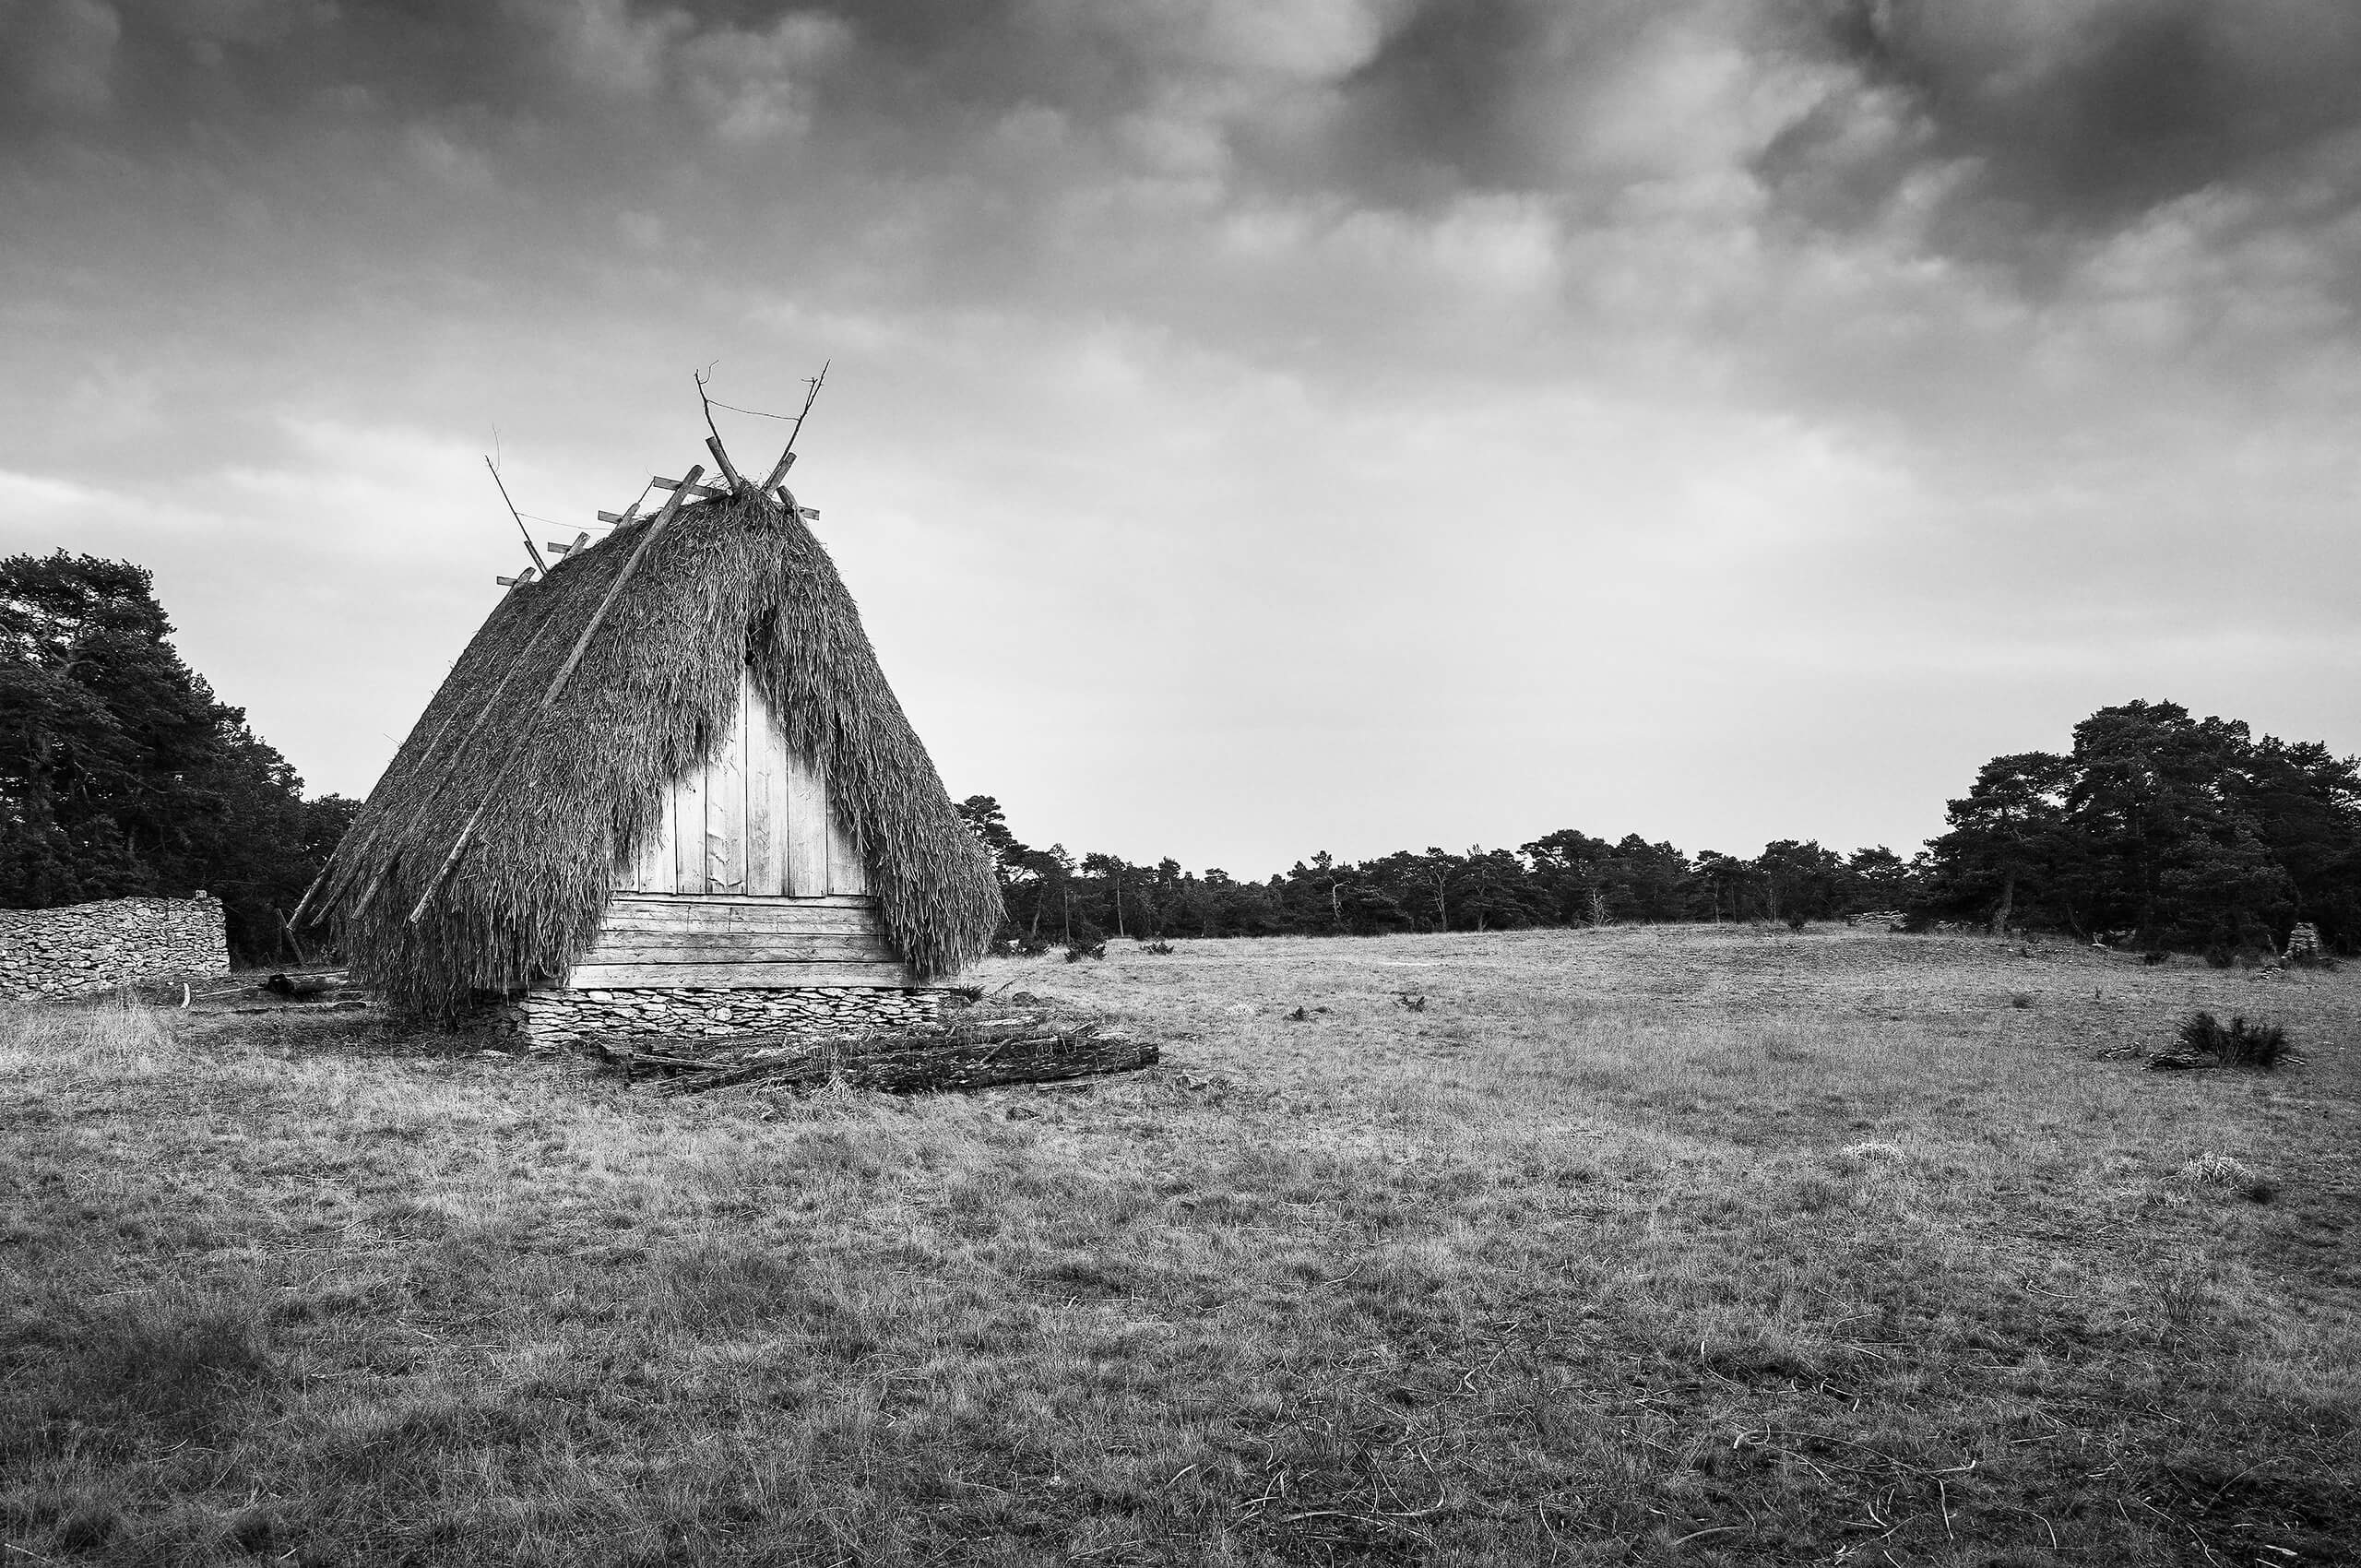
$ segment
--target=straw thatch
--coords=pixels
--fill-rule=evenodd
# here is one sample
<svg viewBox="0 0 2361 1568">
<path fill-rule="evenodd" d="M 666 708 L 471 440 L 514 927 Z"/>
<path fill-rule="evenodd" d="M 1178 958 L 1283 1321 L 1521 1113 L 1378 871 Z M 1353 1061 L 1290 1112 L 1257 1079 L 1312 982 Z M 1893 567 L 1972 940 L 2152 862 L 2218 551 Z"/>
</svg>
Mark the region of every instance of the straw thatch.
<svg viewBox="0 0 2361 1568">
<path fill-rule="evenodd" d="M 1003 909 L 987 857 L 965 827 L 886 682 L 836 566 L 801 520 L 752 490 L 682 508 L 653 539 L 552 703 L 543 696 L 652 525 L 628 523 L 599 546 L 553 563 L 545 579 L 513 589 L 487 619 L 405 742 L 339 847 L 322 884 L 320 909 L 338 932 L 355 977 L 403 1009 L 450 1017 L 481 991 L 511 991 L 564 973 L 597 933 L 617 872 L 655 831 L 669 786 L 703 760 L 731 719 L 742 664 L 785 727 L 789 743 L 819 766 L 840 819 L 864 858 L 886 930 L 912 968 L 927 978 L 951 973 L 983 953 Z M 446 873 L 443 862 L 466 832 L 466 849 Z"/>
</svg>

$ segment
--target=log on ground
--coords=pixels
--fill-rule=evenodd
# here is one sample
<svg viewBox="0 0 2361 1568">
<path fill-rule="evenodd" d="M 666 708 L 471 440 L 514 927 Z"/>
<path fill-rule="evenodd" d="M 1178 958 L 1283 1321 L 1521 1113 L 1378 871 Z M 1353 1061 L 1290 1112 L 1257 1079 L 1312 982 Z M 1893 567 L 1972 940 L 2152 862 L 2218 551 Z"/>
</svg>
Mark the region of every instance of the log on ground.
<svg viewBox="0 0 2361 1568">
<path fill-rule="evenodd" d="M 645 1040 L 610 1035 L 586 1041 L 607 1065 L 632 1078 L 646 1071 L 662 1075 L 667 1092 L 692 1093 L 746 1084 L 806 1092 L 837 1081 L 858 1089 L 902 1094 L 943 1090 L 967 1091 L 1015 1083 L 1056 1081 L 1136 1070 L 1159 1060 L 1158 1047 L 1121 1031 L 1031 1018 L 992 1020 L 990 1028 L 969 1026 L 944 1032 L 896 1032 L 847 1040 L 816 1042 L 786 1035 L 749 1035 L 709 1043 L 711 1054 L 691 1055 L 679 1045 L 650 1049 Z"/>
</svg>

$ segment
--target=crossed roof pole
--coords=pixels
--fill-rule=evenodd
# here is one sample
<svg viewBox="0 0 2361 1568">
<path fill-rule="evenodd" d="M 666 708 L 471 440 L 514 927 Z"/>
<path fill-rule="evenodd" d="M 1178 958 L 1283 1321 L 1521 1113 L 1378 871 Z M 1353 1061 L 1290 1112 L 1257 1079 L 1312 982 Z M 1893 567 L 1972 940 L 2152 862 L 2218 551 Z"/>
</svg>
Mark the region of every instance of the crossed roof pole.
<svg viewBox="0 0 2361 1568">
<path fill-rule="evenodd" d="M 706 444 L 718 468 L 718 484 L 700 483 L 704 471 L 700 465 L 680 480 L 654 475 L 638 497 L 622 512 L 598 511 L 597 523 L 612 528 L 634 522 L 651 491 L 671 493 L 650 536 L 664 525 L 684 498 L 720 499 L 751 493 L 807 521 L 818 520 L 818 509 L 801 506 L 782 482 L 796 459 L 795 442 L 824 383 L 828 367 L 825 362 L 821 374 L 809 382 L 807 394 L 781 455 L 761 485 L 749 485 L 734 467 L 715 427 L 704 372 L 694 374 L 710 434 Z M 548 572 L 548 565 L 504 487 L 496 467 L 489 457 L 485 459 L 520 530 L 533 564 L 514 576 L 497 576 L 495 582 L 507 588 L 526 586 Z M 569 543 L 547 541 L 548 552 L 561 558 L 578 552 L 592 542 L 587 529 Z"/>
</svg>

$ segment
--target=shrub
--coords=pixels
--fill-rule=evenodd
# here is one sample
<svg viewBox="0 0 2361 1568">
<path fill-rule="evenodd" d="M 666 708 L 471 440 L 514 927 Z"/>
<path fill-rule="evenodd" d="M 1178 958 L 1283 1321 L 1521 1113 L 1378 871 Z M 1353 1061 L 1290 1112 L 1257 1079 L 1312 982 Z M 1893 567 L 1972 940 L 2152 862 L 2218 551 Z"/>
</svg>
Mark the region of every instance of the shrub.
<svg viewBox="0 0 2361 1568">
<path fill-rule="evenodd" d="M 2273 1070 L 2285 1052 L 2287 1042 L 2284 1028 L 2276 1024 L 2251 1023 L 2236 1016 L 2225 1028 L 2210 1012 L 2199 1011 L 2183 1023 L 2177 1037 L 2179 1046 L 2189 1054 L 2212 1056 L 2225 1064 L 2265 1071 Z"/>
<path fill-rule="evenodd" d="M 1106 955 L 1106 944 L 1103 939 L 1093 942 L 1086 939 L 1078 938 L 1066 944 L 1065 958 L 1069 964 L 1086 959 L 1103 959 Z"/>
<path fill-rule="evenodd" d="M 1169 956 L 1175 952 L 1173 944 L 1167 941 L 1159 939 L 1150 943 L 1143 944 L 1140 950 L 1145 953 L 1155 956 Z"/>
<path fill-rule="evenodd" d="M 2236 960 L 2236 953 L 2225 944 L 2216 943 L 2205 948 L 2203 955 L 2204 961 L 2212 968 L 2225 968 L 2233 967 Z"/>
<path fill-rule="evenodd" d="M 1807 929 L 1808 921 L 1802 915 L 1793 915 L 1786 918 L 1786 924 L 1791 932 L 1800 932 Z"/>
<path fill-rule="evenodd" d="M 2141 955 L 2143 965 L 2153 967 L 2164 965 L 2168 962 L 2169 954 L 2162 950 L 2150 950 Z"/>
<path fill-rule="evenodd" d="M 2259 1023 L 2249 1026 L 2244 1019 L 2234 1017 L 2228 1035 L 2226 1059 L 2236 1064 L 2266 1071 L 2274 1069 L 2285 1052 L 2287 1040 L 2283 1026 Z"/>
<path fill-rule="evenodd" d="M 2181 1047 L 2191 1053 L 2218 1055 L 2227 1033 L 2211 1012 L 2200 1010 L 2184 1021 L 2177 1031 L 2177 1039 Z"/>
</svg>

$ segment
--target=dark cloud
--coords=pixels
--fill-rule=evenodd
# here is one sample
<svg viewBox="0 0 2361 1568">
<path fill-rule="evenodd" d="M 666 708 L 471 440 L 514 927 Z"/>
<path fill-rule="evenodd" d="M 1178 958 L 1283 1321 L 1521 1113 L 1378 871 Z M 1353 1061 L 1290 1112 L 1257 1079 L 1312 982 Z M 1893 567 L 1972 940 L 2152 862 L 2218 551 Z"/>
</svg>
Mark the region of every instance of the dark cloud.
<svg viewBox="0 0 2361 1568">
<path fill-rule="evenodd" d="M 2143 275 L 2109 274 L 2108 298 L 2227 295 L 2272 267 L 2266 350 L 2355 285 L 2331 223 L 2356 197 L 2361 18 L 2346 0 L 891 0 L 638 2 L 632 0 L 0 0 L 0 63 L 21 90 L 0 98 L 0 189 L 21 218 L 18 244 L 0 248 L 0 280 L 31 279 L 149 245 L 143 296 L 167 300 L 200 288 L 333 301 L 397 292 L 461 311 L 477 296 L 529 311 L 579 285 L 628 291 L 665 266 L 718 296 L 835 307 L 1083 312 L 1158 324 L 1252 357 L 1366 350 L 1553 370 L 1569 337 L 1692 333 L 1846 382 L 1889 374 L 1897 357 L 1952 377 L 1968 330 L 2006 333 L 2025 299 L 2051 299 L 2115 237 L 2192 190 L 2228 192 Z M 1997 304 L 1911 269 L 1930 253 L 2004 264 L 1974 270 Z M 1833 350 L 1823 321 L 1843 322 L 1864 363 Z M 2182 314 L 2227 320 L 2220 297 Z"/>
<path fill-rule="evenodd" d="M 586 162 L 637 144 L 678 148 L 692 134 L 815 124 L 822 137 L 867 148 L 902 174 L 948 166 L 1003 117 L 1026 107 L 1054 113 L 1069 135 L 1131 133 L 1139 115 L 1187 115 L 1233 156 L 1240 181 L 1336 187 L 1379 204 L 1419 206 L 1467 190 L 1579 194 L 1629 176 L 1596 123 L 1629 75 L 1670 33 L 1738 52 L 1762 76 L 1814 59 L 1849 76 L 1757 150 L 1760 173 L 1816 217 L 1859 216 L 1928 160 L 1972 160 L 1981 199 L 2015 204 L 2037 221 L 2105 226 L 2213 183 L 2269 182 L 2345 158 L 2331 173 L 2349 184 L 2361 108 L 2361 14 L 2346 0 L 1794 0 L 1774 12 L 1717 0 L 1334 0 L 1297 7 L 1222 0 L 1141 7 L 1053 0 L 832 0 L 785 7 L 742 0 L 645 5 L 627 0 L 191 0 L 165 6 L 90 0 L 0 0 L 0 134 L 19 139 L 38 128 L 124 148 L 178 148 L 193 125 L 236 129 L 249 156 L 327 107 L 397 121 L 471 115 L 488 135 L 584 148 Z"/>
<path fill-rule="evenodd" d="M 1561 186 L 1571 176 L 1563 154 L 1534 113 L 1536 85 L 1549 97 L 1579 95 L 1584 68 L 1596 69 L 1596 56 L 1575 48 L 1565 22 L 1572 10 L 1513 0 L 1473 0 L 1462 6 L 1423 6 L 1386 41 L 1379 54 L 1344 84 L 1345 110 L 1335 130 L 1340 165 L 1363 187 L 1406 201 L 1466 189 L 1548 189 Z M 1614 23 L 1630 28 L 1629 6 L 1607 6 Z"/>
<path fill-rule="evenodd" d="M 88 121 L 106 113 L 113 105 L 113 60 L 123 24 L 114 7 L 99 0 L 0 0 L 0 132 L 52 120 Z"/>
<path fill-rule="evenodd" d="M 2361 196 L 2361 14 L 2342 0 L 2027 0 L 1968 6 L 1937 0 L 1845 0 L 1822 18 L 1823 37 L 1859 71 L 1868 92 L 1827 104 L 1775 145 L 1762 165 L 1771 177 L 1822 196 L 1849 183 L 1857 196 L 1931 160 L 1972 161 L 1969 198 L 2015 207 L 2034 223 L 2101 230 L 2209 186 L 2330 180 L 2348 200 Z M 1847 141 L 1852 120 L 1861 113 L 1893 113 L 1899 137 L 1880 148 Z"/>
</svg>

